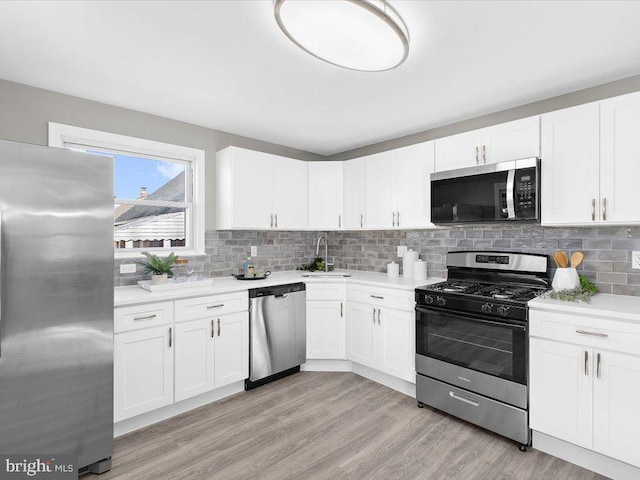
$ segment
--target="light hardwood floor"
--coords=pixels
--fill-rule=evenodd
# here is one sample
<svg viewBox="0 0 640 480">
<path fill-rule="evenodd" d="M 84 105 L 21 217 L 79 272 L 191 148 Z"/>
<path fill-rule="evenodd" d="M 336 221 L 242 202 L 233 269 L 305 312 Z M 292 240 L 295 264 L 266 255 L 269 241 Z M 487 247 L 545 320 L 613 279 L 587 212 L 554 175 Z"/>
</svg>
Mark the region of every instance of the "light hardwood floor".
<svg viewBox="0 0 640 480">
<path fill-rule="evenodd" d="M 427 407 L 419 410 L 414 399 L 352 373 L 328 373 L 302 372 L 251 391 L 238 394 L 119 438 L 115 441 L 112 471 L 100 476 L 88 475 L 85 479 L 97 480 L 266 479 L 407 479 L 524 480 L 529 479 L 588 480 L 605 478 L 591 472 L 538 451 L 519 452 L 513 442 Z"/>
</svg>

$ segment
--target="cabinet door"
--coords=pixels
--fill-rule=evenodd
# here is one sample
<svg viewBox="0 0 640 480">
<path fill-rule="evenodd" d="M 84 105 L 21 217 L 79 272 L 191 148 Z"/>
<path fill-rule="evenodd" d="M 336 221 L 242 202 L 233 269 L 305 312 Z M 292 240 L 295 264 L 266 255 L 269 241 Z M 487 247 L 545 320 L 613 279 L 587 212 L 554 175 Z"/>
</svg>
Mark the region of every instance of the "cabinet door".
<svg viewBox="0 0 640 480">
<path fill-rule="evenodd" d="M 231 181 L 233 185 L 231 205 L 232 212 L 232 228 L 269 228 L 270 212 L 271 214 L 268 198 L 270 155 L 241 149 L 234 149 L 232 153 L 231 168 L 232 168 Z"/>
<path fill-rule="evenodd" d="M 599 218 L 599 139 L 600 135 L 599 104 L 595 102 L 542 115 L 542 133 L 541 138 L 542 156 L 541 179 L 541 224 L 580 224 L 591 223 Z"/>
<path fill-rule="evenodd" d="M 347 325 L 348 359 L 364 365 L 376 368 L 377 356 L 374 349 L 374 329 L 378 327 L 374 320 L 376 317 L 376 309 L 373 305 L 350 302 L 347 305 Z"/>
<path fill-rule="evenodd" d="M 397 220 L 397 226 L 404 227 L 423 227 L 431 225 L 430 218 L 430 175 L 434 170 L 434 142 L 425 142 L 396 150 L 396 165 L 397 181 L 395 187 L 395 192 L 398 215 Z"/>
<path fill-rule="evenodd" d="M 638 398 L 640 398 L 640 357 L 623 354 L 596 350 L 596 367 L 593 391 L 594 411 L 594 450 L 640 468 L 640 450 L 637 444 L 637 434 L 640 423 L 640 409 L 638 409 Z M 598 376 L 597 355 L 600 355 L 600 368 Z"/>
<path fill-rule="evenodd" d="M 327 162 L 309 162 L 308 167 L 309 183 L 308 187 L 309 221 L 309 228 L 326 229 L 337 229 L 342 228 L 342 162 L 325 161 Z"/>
<path fill-rule="evenodd" d="M 393 228 L 395 221 L 395 216 L 396 208 L 393 195 L 393 186 L 395 182 L 395 151 L 388 151 L 366 157 L 365 173 L 366 209 L 365 213 L 366 219 L 365 223 L 367 228 Z"/>
<path fill-rule="evenodd" d="M 479 130 L 475 130 L 435 140 L 435 171 L 443 171 L 474 166 L 478 165 L 481 159 L 480 154 L 481 134 Z"/>
<path fill-rule="evenodd" d="M 536 116 L 488 127 L 482 130 L 481 163 L 493 163 L 540 156 L 540 117 Z"/>
<path fill-rule="evenodd" d="M 379 323 L 377 327 L 378 347 L 380 358 L 380 370 L 415 384 L 415 313 L 381 307 L 379 315 Z"/>
<path fill-rule="evenodd" d="M 609 222 L 640 222 L 640 208 L 638 200 L 638 181 L 640 174 L 640 93 L 634 93 L 605 100 L 601 102 L 601 144 L 600 167 L 600 194 L 601 220 Z"/>
<path fill-rule="evenodd" d="M 365 157 L 343 162 L 343 227 L 346 229 L 357 229 L 364 228 L 365 214 Z"/>
<path fill-rule="evenodd" d="M 306 308 L 307 334 L 307 359 L 346 359 L 345 342 L 346 331 L 344 313 L 344 302 L 340 301 L 307 301 Z"/>
<path fill-rule="evenodd" d="M 593 355 L 591 350 L 578 346 L 534 338 L 530 339 L 530 427 L 535 430 L 555 437 L 588 449 L 592 449 L 592 438 L 593 412 L 592 399 Z"/>
<path fill-rule="evenodd" d="M 214 353 L 213 320 L 209 319 L 198 320 L 175 324 L 175 400 L 180 401 L 206 392 L 214 389 Z"/>
<path fill-rule="evenodd" d="M 273 156 L 271 163 L 271 186 L 272 212 L 274 216 L 274 228 L 287 229 L 308 228 L 308 204 L 307 191 L 308 185 L 307 162 L 281 157 Z"/>
<path fill-rule="evenodd" d="M 114 421 L 116 422 L 171 404 L 173 400 L 173 340 L 170 331 L 171 327 L 167 326 L 116 334 L 114 338 Z"/>
<path fill-rule="evenodd" d="M 215 319 L 215 387 L 218 388 L 248 378 L 249 343 L 248 322 L 248 312 L 242 312 L 221 316 Z"/>
</svg>

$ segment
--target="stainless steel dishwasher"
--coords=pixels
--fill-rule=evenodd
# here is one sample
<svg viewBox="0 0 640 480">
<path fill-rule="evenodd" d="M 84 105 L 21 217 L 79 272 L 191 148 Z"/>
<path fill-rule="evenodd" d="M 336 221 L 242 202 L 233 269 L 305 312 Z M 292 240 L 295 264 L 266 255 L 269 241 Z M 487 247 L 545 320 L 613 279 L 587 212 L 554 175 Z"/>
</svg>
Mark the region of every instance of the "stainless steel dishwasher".
<svg viewBox="0 0 640 480">
<path fill-rule="evenodd" d="M 249 377 L 245 382 L 245 391 L 300 370 L 300 365 L 306 361 L 306 294 L 304 282 L 249 290 L 250 308 L 250 344 Z"/>
</svg>

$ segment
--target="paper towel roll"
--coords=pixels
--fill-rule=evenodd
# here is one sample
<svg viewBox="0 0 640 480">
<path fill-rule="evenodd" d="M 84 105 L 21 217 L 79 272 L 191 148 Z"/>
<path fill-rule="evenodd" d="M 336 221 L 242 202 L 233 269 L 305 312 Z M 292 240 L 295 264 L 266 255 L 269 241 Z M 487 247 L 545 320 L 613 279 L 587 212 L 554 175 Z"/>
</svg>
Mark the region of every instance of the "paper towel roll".
<svg viewBox="0 0 640 480">
<path fill-rule="evenodd" d="M 388 277 L 393 278 L 399 277 L 399 272 L 400 266 L 397 262 L 393 262 L 388 264 L 387 265 L 387 273 Z"/>
<path fill-rule="evenodd" d="M 410 249 L 404 253 L 403 260 L 403 276 L 407 278 L 413 278 L 413 265 L 419 258 L 418 252 Z"/>
<path fill-rule="evenodd" d="M 417 260 L 413 265 L 413 278 L 416 280 L 427 280 L 427 263 L 422 260 Z"/>
</svg>

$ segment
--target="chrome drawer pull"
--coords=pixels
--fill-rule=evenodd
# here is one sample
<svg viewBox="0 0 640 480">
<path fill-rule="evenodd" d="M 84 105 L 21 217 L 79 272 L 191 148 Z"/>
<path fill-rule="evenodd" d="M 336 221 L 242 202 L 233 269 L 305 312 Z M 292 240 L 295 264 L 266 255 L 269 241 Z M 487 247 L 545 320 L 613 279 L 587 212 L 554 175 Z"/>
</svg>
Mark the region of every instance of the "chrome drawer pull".
<svg viewBox="0 0 640 480">
<path fill-rule="evenodd" d="M 151 315 L 142 317 L 134 317 L 133 319 L 134 321 L 147 320 L 153 319 L 157 317 L 156 313 Z"/>
<path fill-rule="evenodd" d="M 372 295 L 370 295 L 371 298 L 380 299 L 380 300 L 384 300 L 384 297 L 380 296 Z"/>
<path fill-rule="evenodd" d="M 576 330 L 576 333 L 583 335 L 586 335 L 599 337 L 604 338 L 608 338 L 608 334 L 600 333 L 596 332 L 592 332 L 581 330 Z"/>
<path fill-rule="evenodd" d="M 212 309 L 224 307 L 224 304 L 218 304 L 216 305 L 212 305 L 205 307 L 208 309 Z"/>
<path fill-rule="evenodd" d="M 472 400 L 459 395 L 452 391 L 449 392 L 450 397 L 460 401 L 471 405 L 477 407 L 479 406 L 479 403 Z"/>
</svg>

